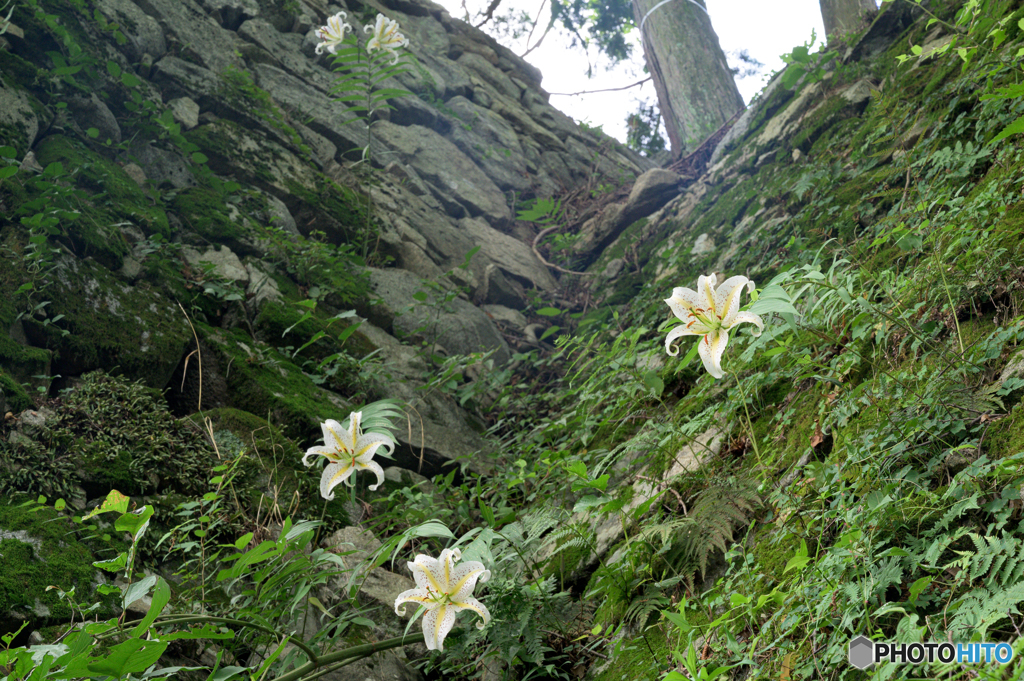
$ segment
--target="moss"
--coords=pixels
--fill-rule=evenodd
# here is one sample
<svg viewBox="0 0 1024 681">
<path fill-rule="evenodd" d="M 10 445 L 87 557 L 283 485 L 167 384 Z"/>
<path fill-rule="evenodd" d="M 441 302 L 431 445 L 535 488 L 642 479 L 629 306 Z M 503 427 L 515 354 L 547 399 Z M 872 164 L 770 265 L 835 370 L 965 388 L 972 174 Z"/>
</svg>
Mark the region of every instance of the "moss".
<svg viewBox="0 0 1024 681">
<path fill-rule="evenodd" d="M 106 248 L 122 257 L 128 250 L 118 229 L 105 229 L 105 226 L 126 220 L 136 224 L 147 236 L 157 234 L 166 239 L 172 237 L 166 214 L 144 190 L 124 172 L 120 166 L 87 148 L 77 140 L 60 135 L 53 135 L 44 139 L 35 150 L 37 158 L 44 167 L 50 163 L 60 161 L 68 173 L 74 173 L 77 185 L 92 193 L 92 203 L 98 212 L 95 216 L 85 215 L 77 225 L 86 230 L 81 237 L 94 249 Z M 111 241 L 106 244 L 94 243 L 99 237 Z M 97 224 L 89 226 L 90 218 Z"/>
<path fill-rule="evenodd" d="M 153 391 L 139 383 L 95 373 L 86 376 L 76 388 L 50 404 L 56 416 L 33 441 L 16 440 L 0 442 L 0 455 L 7 462 L 21 467 L 0 468 L 0 489 L 72 497 L 75 485 L 81 485 L 90 498 L 101 497 L 112 489 L 131 494 L 150 492 L 159 488 L 197 491 L 207 472 L 211 454 L 201 435 L 176 421 Z"/>
<path fill-rule="evenodd" d="M 35 624 L 50 621 L 70 621 L 72 614 L 69 604 L 60 600 L 56 590 L 47 591 L 47 587 L 55 586 L 65 591 L 75 588 L 75 600 L 86 605 L 99 601 L 103 605 L 96 614 L 102 617 L 112 615 L 113 596 L 99 596 L 94 590 L 94 581 L 97 571 L 91 564 L 97 559 L 86 542 L 70 540 L 69 533 L 74 527 L 51 508 L 15 504 L 24 500 L 19 498 L 0 505 L 0 530 L 28 539 L 31 544 L 14 537 L 0 538 L 0 553 L 3 557 L 3 568 L 0 572 L 0 614 L 0 634 L 8 633 L 20 627 L 19 617 L 25 617 Z"/>
<path fill-rule="evenodd" d="M 31 87 L 37 78 L 40 70 L 32 63 L 8 50 L 0 50 L 0 71 L 3 75 L 6 83 L 19 85 L 25 88 Z"/>
<path fill-rule="evenodd" d="M 333 405 L 307 375 L 288 358 L 276 350 L 254 340 L 241 330 L 226 331 L 200 324 L 196 326 L 204 340 L 218 349 L 223 357 L 222 366 L 231 366 L 226 375 L 233 407 L 270 419 L 288 437 L 304 447 L 319 435 L 318 424 L 329 418 L 337 418 L 337 413 L 344 410 Z"/>
<path fill-rule="evenodd" d="M 0 366 L 11 377 L 12 381 L 23 382 L 29 382 L 35 376 L 50 376 L 50 366 L 51 354 L 49 350 L 24 345 L 16 341 L 7 333 L 0 330 Z M 17 307 L 10 296 L 0 300 L 0 329 L 10 329 L 16 322 L 18 316 Z M 9 396 L 21 390 L 19 385 L 18 390 L 8 394 L 5 386 L 4 392 Z"/>
<path fill-rule="evenodd" d="M 134 286 L 125 286 L 108 270 L 88 261 L 76 261 L 64 270 L 64 274 L 47 292 L 53 303 L 47 308 L 50 316 L 65 315 L 58 323 L 44 326 L 28 319 L 25 324 L 46 341 L 45 346 L 55 352 L 51 369 L 65 377 L 76 376 L 98 368 L 110 368 L 155 388 L 165 386 L 191 338 L 191 332 L 177 305 L 167 299 L 147 282 L 140 282 Z M 0 280 L 19 277 L 19 272 L 7 272 Z"/>
<path fill-rule="evenodd" d="M 188 228 L 210 243 L 224 244 L 236 251 L 245 250 L 238 248 L 239 241 L 245 236 L 245 231 L 229 215 L 229 210 L 222 195 L 210 188 L 201 186 L 187 189 L 177 194 L 171 205 L 177 215 Z"/>
<path fill-rule="evenodd" d="M 0 370 L 0 387 L 7 402 L 7 406 L 8 410 L 16 414 L 26 409 L 31 409 L 34 405 L 32 400 L 22 385 L 14 380 L 6 371 Z"/>
<path fill-rule="evenodd" d="M 201 426 L 205 417 L 211 420 L 214 431 L 228 430 L 240 440 L 244 446 L 255 451 L 258 455 L 293 463 L 296 468 L 303 453 L 291 440 L 287 439 L 277 427 L 263 418 L 239 409 L 226 407 L 206 411 L 201 414 L 192 415 L 189 418 Z M 221 451 L 222 456 L 230 456 L 236 453 Z"/>
<path fill-rule="evenodd" d="M 626 645 L 616 646 L 616 652 L 602 669 L 601 673 L 593 677 L 594 681 L 655 681 L 661 678 L 672 651 L 663 627 L 668 627 L 668 623 L 663 623 L 662 627 L 651 627 L 645 630 L 642 635 L 635 638 Z"/>
</svg>

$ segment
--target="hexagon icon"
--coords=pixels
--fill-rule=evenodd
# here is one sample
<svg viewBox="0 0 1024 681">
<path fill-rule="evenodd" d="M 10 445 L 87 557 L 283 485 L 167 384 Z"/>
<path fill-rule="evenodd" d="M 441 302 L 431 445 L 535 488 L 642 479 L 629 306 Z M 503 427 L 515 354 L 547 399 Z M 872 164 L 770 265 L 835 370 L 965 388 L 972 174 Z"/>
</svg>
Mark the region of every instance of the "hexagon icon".
<svg viewBox="0 0 1024 681">
<path fill-rule="evenodd" d="M 873 657 L 874 647 L 872 640 L 862 635 L 851 640 L 849 644 L 848 660 L 851 665 L 859 669 L 866 669 L 874 663 Z"/>
</svg>

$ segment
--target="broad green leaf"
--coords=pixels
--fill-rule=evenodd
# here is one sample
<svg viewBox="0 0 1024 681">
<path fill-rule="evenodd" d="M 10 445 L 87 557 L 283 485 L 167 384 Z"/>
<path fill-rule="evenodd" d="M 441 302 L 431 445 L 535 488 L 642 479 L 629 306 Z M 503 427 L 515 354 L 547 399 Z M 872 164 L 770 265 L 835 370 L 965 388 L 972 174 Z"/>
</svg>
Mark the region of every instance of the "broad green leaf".
<svg viewBox="0 0 1024 681">
<path fill-rule="evenodd" d="M 116 490 L 111 490 L 101 505 L 82 518 L 83 521 L 103 513 L 110 512 L 116 512 L 122 514 L 127 512 L 129 497 Z"/>
<path fill-rule="evenodd" d="M 537 314 L 541 316 L 546 316 L 550 317 L 557 316 L 562 314 L 562 310 L 552 307 L 545 307 L 536 311 Z"/>
<path fill-rule="evenodd" d="M 170 600 L 171 592 L 169 585 L 161 576 L 156 581 L 156 587 L 153 594 L 151 605 L 146 615 L 140 622 L 133 631 L 131 635 L 137 638 L 141 638 L 146 632 L 150 626 L 161 613 Z"/>
</svg>

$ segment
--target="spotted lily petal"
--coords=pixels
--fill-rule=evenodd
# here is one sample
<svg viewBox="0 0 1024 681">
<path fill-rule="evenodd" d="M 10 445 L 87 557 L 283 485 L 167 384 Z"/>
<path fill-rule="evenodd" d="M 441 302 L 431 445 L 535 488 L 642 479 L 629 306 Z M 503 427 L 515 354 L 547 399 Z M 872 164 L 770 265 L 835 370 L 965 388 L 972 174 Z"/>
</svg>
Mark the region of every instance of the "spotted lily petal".
<svg viewBox="0 0 1024 681">
<path fill-rule="evenodd" d="M 462 558 L 459 549 L 445 549 L 437 559 L 421 554 L 408 564 L 417 584 L 417 588 L 403 592 L 395 601 L 396 613 L 403 614 L 398 608 L 408 601 L 423 604 L 427 609 L 422 621 L 425 642 L 428 649 L 443 650 L 443 641 L 454 625 L 457 613 L 463 610 L 470 610 L 478 614 L 482 621 L 476 625 L 481 629 L 491 618 L 488 608 L 471 595 L 477 582 L 487 581 L 491 574 L 479 561 L 468 561 L 464 564 L 455 565 Z"/>
<path fill-rule="evenodd" d="M 367 488 L 371 491 L 374 491 L 380 487 L 385 481 L 385 475 L 382 467 L 375 462 L 371 461 L 365 462 L 355 459 L 354 464 L 355 468 L 361 470 L 369 470 L 375 473 L 377 478 L 376 484 L 371 485 Z"/>
<path fill-rule="evenodd" d="M 458 610 L 452 605 L 439 604 L 434 608 L 429 610 L 422 618 L 426 648 L 430 650 L 443 651 L 443 641 L 454 625 Z"/>
<path fill-rule="evenodd" d="M 430 593 L 424 589 L 411 589 L 400 593 L 396 599 L 394 607 L 397 615 L 404 617 L 406 608 L 404 606 L 405 603 L 412 602 L 427 606 L 429 607 L 434 601 Z"/>
<path fill-rule="evenodd" d="M 764 328 L 764 325 L 761 317 L 750 312 L 740 312 L 734 315 L 732 325 L 728 328 L 731 328 L 741 323 L 752 323 L 756 325 L 757 329 L 751 334 L 755 337 L 761 335 Z"/>
<path fill-rule="evenodd" d="M 308 458 L 312 456 L 323 456 L 329 460 L 333 460 L 334 451 L 332 448 L 321 446 L 315 446 L 308 449 L 306 453 L 303 457 L 302 462 L 307 467 L 312 465 L 313 461 Z"/>
<path fill-rule="evenodd" d="M 733 326 L 732 318 L 737 314 L 740 306 L 740 298 L 744 285 L 748 287 L 748 292 L 753 290 L 753 282 L 744 276 L 734 276 L 722 283 L 715 291 L 715 304 L 723 324 L 727 328 Z"/>
<path fill-rule="evenodd" d="M 366 433 L 360 435 L 355 443 L 354 452 L 357 459 L 361 461 L 365 461 L 373 457 L 381 446 L 385 447 L 388 455 L 394 450 L 395 444 L 393 439 L 386 434 L 378 433 Z"/>
<path fill-rule="evenodd" d="M 490 620 L 491 616 L 486 606 L 476 599 L 471 597 L 468 597 L 461 601 L 453 598 L 452 605 L 457 611 L 468 610 L 475 612 L 483 619 L 476 624 L 479 629 L 483 629 Z"/>
<path fill-rule="evenodd" d="M 329 501 L 334 499 L 334 495 L 331 490 L 339 484 L 347 481 L 354 472 L 355 468 L 350 460 L 337 463 L 332 463 L 325 467 L 322 475 L 320 489 L 322 497 Z"/>
<path fill-rule="evenodd" d="M 453 568 L 449 576 L 449 591 L 452 595 L 453 602 L 466 600 L 472 593 L 478 581 L 485 582 L 490 579 L 491 574 L 480 561 L 468 561 Z"/>
<path fill-rule="evenodd" d="M 719 329 L 704 336 L 699 342 L 698 350 L 705 368 L 714 378 L 722 378 L 724 373 L 721 367 L 721 359 L 728 341 L 728 332 L 723 329 Z"/>
</svg>

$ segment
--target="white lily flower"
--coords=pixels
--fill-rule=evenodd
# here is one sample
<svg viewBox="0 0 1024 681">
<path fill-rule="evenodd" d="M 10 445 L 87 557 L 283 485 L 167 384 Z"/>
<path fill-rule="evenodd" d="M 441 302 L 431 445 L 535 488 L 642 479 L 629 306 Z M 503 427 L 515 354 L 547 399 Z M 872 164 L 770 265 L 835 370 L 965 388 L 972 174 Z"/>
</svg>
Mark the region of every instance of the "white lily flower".
<svg viewBox="0 0 1024 681">
<path fill-rule="evenodd" d="M 422 623 L 426 645 L 429 650 L 443 650 L 443 641 L 454 625 L 457 613 L 464 610 L 471 610 L 483 618 L 476 626 L 482 630 L 491 617 L 485 605 L 472 597 L 477 581 L 486 582 L 492 574 L 478 561 L 468 561 L 456 567 L 454 563 L 462 558 L 459 549 L 444 549 L 437 560 L 420 553 L 409 565 L 418 588 L 405 591 L 398 596 L 395 602 L 395 613 L 404 617 L 406 601 L 425 605 L 427 612 L 423 615 Z"/>
<path fill-rule="evenodd" d="M 317 31 L 317 35 L 322 41 L 315 46 L 315 54 L 321 54 L 325 48 L 332 54 L 336 54 L 337 46 L 343 41 L 346 32 L 352 30 L 352 26 L 344 21 L 348 14 L 342 11 L 327 19 L 327 25 L 320 27 Z"/>
<path fill-rule="evenodd" d="M 716 288 L 716 274 L 698 277 L 697 292 L 687 288 L 675 288 L 671 297 L 665 300 L 677 318 L 686 323 L 671 330 L 665 340 L 665 348 L 670 356 L 678 355 L 678 348 L 673 352 L 672 342 L 683 336 L 694 335 L 704 336 L 699 342 L 698 351 L 706 369 L 714 378 L 722 378 L 724 373 L 721 367 L 721 359 L 728 340 L 728 331 L 740 323 L 749 322 L 758 326 L 753 336 L 759 336 L 764 327 L 761 317 L 752 313 L 739 311 L 741 291 L 745 285 L 750 293 L 754 290 L 754 282 L 743 276 L 733 276 Z"/>
<path fill-rule="evenodd" d="M 398 62 L 397 48 L 407 46 L 410 42 L 404 35 L 399 32 L 399 25 L 397 21 L 389 19 L 382 14 L 378 12 L 375 25 L 368 24 L 364 26 L 364 32 L 373 34 L 367 44 L 367 52 L 371 53 L 377 50 L 385 50 L 393 56 L 392 65 Z"/>
<path fill-rule="evenodd" d="M 325 457 L 329 462 L 323 472 L 320 487 L 321 495 L 327 500 L 331 500 L 335 497 L 331 490 L 339 484 L 345 481 L 350 487 L 354 481 L 353 477 L 356 470 L 371 470 L 376 474 L 377 483 L 368 488 L 375 491 L 385 480 L 383 468 L 371 459 L 379 447 L 385 446 L 390 454 L 396 444 L 389 435 L 378 433 L 360 433 L 360 427 L 362 412 L 352 412 L 350 416 L 350 427 L 347 432 L 337 421 L 329 419 L 321 425 L 325 446 L 315 446 L 308 449 L 302 460 L 307 467 L 313 464 L 309 457 L 317 455 Z"/>
</svg>

